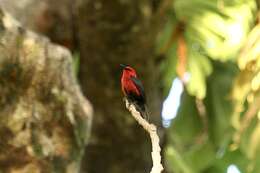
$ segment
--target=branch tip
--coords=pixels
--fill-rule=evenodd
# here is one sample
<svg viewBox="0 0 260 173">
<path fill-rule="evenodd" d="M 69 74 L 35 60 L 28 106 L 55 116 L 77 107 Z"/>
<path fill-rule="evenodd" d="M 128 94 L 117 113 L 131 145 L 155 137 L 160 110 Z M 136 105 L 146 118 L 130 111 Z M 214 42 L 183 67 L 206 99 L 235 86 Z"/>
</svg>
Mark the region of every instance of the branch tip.
<svg viewBox="0 0 260 173">
<path fill-rule="evenodd" d="M 124 99 L 125 103 L 127 108 L 131 114 L 139 124 L 143 127 L 145 131 L 149 133 L 151 139 L 152 149 L 151 155 L 152 155 L 153 166 L 150 172 L 151 173 L 161 173 L 163 169 L 163 167 L 161 163 L 161 157 L 160 153 L 161 149 L 159 143 L 159 137 L 157 133 L 157 127 L 153 124 L 151 122 L 151 124 L 141 116 L 140 112 L 139 112 L 136 110 L 134 105 L 129 102 L 125 97 Z"/>
</svg>

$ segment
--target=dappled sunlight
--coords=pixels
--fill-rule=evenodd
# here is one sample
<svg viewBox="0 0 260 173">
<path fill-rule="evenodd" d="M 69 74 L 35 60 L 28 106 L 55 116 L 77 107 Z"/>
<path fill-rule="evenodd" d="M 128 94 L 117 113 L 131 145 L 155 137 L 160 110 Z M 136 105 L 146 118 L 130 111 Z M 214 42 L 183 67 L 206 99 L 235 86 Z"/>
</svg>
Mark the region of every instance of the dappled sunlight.
<svg viewBox="0 0 260 173">
<path fill-rule="evenodd" d="M 180 105 L 181 96 L 183 91 L 183 85 L 182 81 L 178 78 L 175 78 L 173 81 L 171 88 L 169 92 L 169 94 L 163 103 L 162 114 L 163 126 L 165 127 L 169 127 L 170 125 L 171 120 L 175 118 L 179 107 Z"/>
<path fill-rule="evenodd" d="M 237 166 L 232 164 L 233 165 L 229 165 L 227 169 L 227 172 L 225 173 L 241 173 Z"/>
<path fill-rule="evenodd" d="M 162 116 L 164 127 L 168 127 L 168 147 L 181 154 L 177 155 L 189 169 L 195 172 L 214 172 L 241 173 L 257 173 L 260 171 L 259 162 L 259 128 L 257 114 L 260 108 L 260 75 L 259 71 L 260 63 L 260 34 L 259 25 L 256 21 L 257 13 L 257 5 L 255 0 L 243 0 L 231 1 L 227 0 L 217 1 L 191 0 L 175 0 L 173 4 L 172 12 L 158 42 L 159 53 L 165 55 L 166 59 L 163 63 L 165 89 L 164 93 L 169 93 L 163 104 Z M 179 165 L 175 155 L 166 154 L 167 160 L 171 160 L 175 168 L 170 168 L 174 172 L 190 172 Z M 182 74 L 179 69 L 189 73 L 190 78 L 188 82 L 181 83 L 178 79 L 182 79 Z M 201 160 L 205 159 L 203 165 L 201 162 L 195 163 L 199 152 Z M 218 158 L 218 162 L 206 163 L 213 157 Z M 204 148 L 200 151 L 198 148 Z M 172 77 L 175 81 L 171 81 Z"/>
</svg>

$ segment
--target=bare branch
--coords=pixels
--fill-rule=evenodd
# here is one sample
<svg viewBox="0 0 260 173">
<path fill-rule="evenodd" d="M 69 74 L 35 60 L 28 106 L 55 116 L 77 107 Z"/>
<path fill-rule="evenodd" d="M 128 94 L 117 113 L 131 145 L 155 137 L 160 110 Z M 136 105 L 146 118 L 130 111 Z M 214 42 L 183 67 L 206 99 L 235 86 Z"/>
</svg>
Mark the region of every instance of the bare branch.
<svg viewBox="0 0 260 173">
<path fill-rule="evenodd" d="M 135 119 L 149 134 L 151 139 L 152 147 L 152 151 L 151 155 L 152 155 L 153 166 L 151 171 L 149 172 L 152 173 L 161 173 L 163 169 L 163 167 L 161 163 L 161 157 L 160 153 L 161 149 L 159 143 L 159 138 L 157 134 L 157 129 L 155 125 L 153 124 L 148 123 L 144 118 L 142 118 L 141 114 L 136 110 L 134 105 L 129 103 L 127 99 L 125 99 L 126 104 L 126 108 L 130 111 L 131 114 Z"/>
</svg>

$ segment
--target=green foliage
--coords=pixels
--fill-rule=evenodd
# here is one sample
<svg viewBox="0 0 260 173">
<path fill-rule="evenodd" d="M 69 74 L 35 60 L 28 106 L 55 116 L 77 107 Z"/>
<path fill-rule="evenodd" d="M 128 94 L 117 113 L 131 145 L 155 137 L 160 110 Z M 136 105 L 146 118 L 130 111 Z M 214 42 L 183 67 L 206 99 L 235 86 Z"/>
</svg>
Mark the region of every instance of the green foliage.
<svg viewBox="0 0 260 173">
<path fill-rule="evenodd" d="M 230 142 L 231 138 L 232 129 L 230 121 L 231 116 L 230 115 L 233 110 L 232 103 L 232 99 L 230 93 L 232 90 L 232 86 L 233 80 L 238 70 L 234 64 L 230 63 L 214 63 L 214 68 L 215 70 L 208 80 L 207 85 L 208 89 L 207 96 L 205 99 L 205 104 L 208 115 L 209 131 L 211 140 L 217 147 L 221 149 L 221 148 L 226 147 L 227 143 Z"/>
<path fill-rule="evenodd" d="M 234 101 L 235 110 L 232 116 L 232 125 L 236 128 L 236 132 L 234 135 L 234 148 L 240 148 L 243 153 L 252 161 L 247 168 L 252 172 L 256 173 L 260 171 L 260 165 L 259 167 L 260 157 L 260 120 L 260 72 L 260 25 L 258 24 L 251 32 L 248 38 L 247 43 L 240 56 L 238 60 L 238 64 L 241 71 L 237 77 L 233 87 L 232 97 Z"/>
<path fill-rule="evenodd" d="M 80 61 L 80 56 L 79 52 L 75 52 L 73 55 L 73 65 L 72 63 L 73 67 L 73 70 L 76 77 L 77 77 L 78 73 L 79 73 Z"/>
<path fill-rule="evenodd" d="M 179 173 L 219 173 L 226 172 L 227 168 L 230 164 L 236 164 L 243 173 L 260 173 L 260 107 L 260 27 L 257 26 L 252 30 L 257 14 L 256 0 L 174 0 L 173 5 L 169 13 L 169 20 L 160 36 L 158 43 L 158 51 L 166 56 L 166 60 L 162 63 L 164 88 L 166 93 L 169 89 L 173 79 L 179 75 L 182 77 L 178 70 L 180 66 L 185 67 L 185 71 L 189 74 L 189 79 L 184 82 L 185 86 L 185 91 L 181 99 L 180 107 L 176 117 L 167 131 L 167 143 L 165 151 L 166 166 L 170 172 Z M 180 42 L 180 38 L 184 38 L 185 42 Z"/>
<path fill-rule="evenodd" d="M 173 34 L 178 28 L 181 22 L 183 25 L 183 31 L 178 33 L 176 37 L 179 35 L 183 35 L 188 52 L 187 53 L 187 67 L 186 71 L 190 73 L 191 79 L 187 84 L 189 93 L 201 99 L 206 96 L 206 77 L 210 75 L 212 71 L 212 66 L 209 59 L 224 61 L 235 59 L 254 21 L 254 13 L 256 10 L 256 4 L 254 0 L 247 0 L 249 1 L 239 0 L 234 1 L 226 0 L 221 1 L 217 0 L 206 1 L 204 0 L 174 0 L 172 11 L 169 16 L 169 20 L 165 27 L 164 31 L 160 34 L 160 38 L 158 42 L 158 49 L 160 53 L 164 53 L 169 60 L 167 60 L 167 66 L 164 67 L 164 71 L 165 75 L 164 82 L 166 85 L 166 90 L 168 90 L 171 83 L 169 79 L 173 79 L 176 76 L 177 62 L 180 58 L 177 53 L 178 44 L 172 36 Z M 168 49 L 164 50 L 166 46 Z"/>
<path fill-rule="evenodd" d="M 205 97 L 206 93 L 206 77 L 212 73 L 212 67 L 211 63 L 207 57 L 198 52 L 191 49 L 188 50 L 190 50 L 188 56 L 188 70 L 190 74 L 190 80 L 187 84 L 187 89 L 190 94 L 196 96 L 201 99 Z"/>
<path fill-rule="evenodd" d="M 171 132 L 168 135 L 168 146 L 165 153 L 166 160 L 172 161 L 171 165 L 169 162 L 168 165 L 176 172 L 194 173 L 199 172 L 209 166 L 215 159 L 215 149 L 214 145 L 210 142 L 208 138 L 204 133 L 204 126 L 196 107 L 195 98 L 190 96 L 186 92 L 182 97 L 182 101 L 181 106 L 179 110 L 178 115 L 167 132 Z M 189 109 L 186 108 L 189 107 Z"/>
<path fill-rule="evenodd" d="M 192 145 L 197 135 L 201 132 L 202 132 L 202 123 L 200 118 L 199 117 L 197 109 L 196 110 L 195 98 L 190 96 L 186 93 L 184 93 L 182 97 L 182 100 L 181 105 L 179 109 L 178 115 L 172 124 L 171 128 L 169 130 L 173 132 L 168 135 L 170 135 L 170 139 L 173 143 L 176 139 L 176 143 L 175 141 L 177 147 L 181 148 L 185 145 L 182 144 L 184 143 L 187 145 Z M 189 109 L 185 108 L 189 107 Z M 185 122 L 185 126 L 183 125 Z M 180 142 L 182 143 L 177 143 Z"/>
</svg>

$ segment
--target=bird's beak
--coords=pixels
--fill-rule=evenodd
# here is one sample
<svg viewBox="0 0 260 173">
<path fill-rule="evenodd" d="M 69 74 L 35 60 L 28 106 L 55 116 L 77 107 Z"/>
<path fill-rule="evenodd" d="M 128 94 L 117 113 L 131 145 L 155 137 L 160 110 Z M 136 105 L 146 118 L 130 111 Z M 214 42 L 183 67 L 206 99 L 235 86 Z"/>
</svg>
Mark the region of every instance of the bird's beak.
<svg viewBox="0 0 260 173">
<path fill-rule="evenodd" d="M 123 69 L 127 67 L 126 65 L 122 64 L 119 65 L 123 68 Z"/>
</svg>

